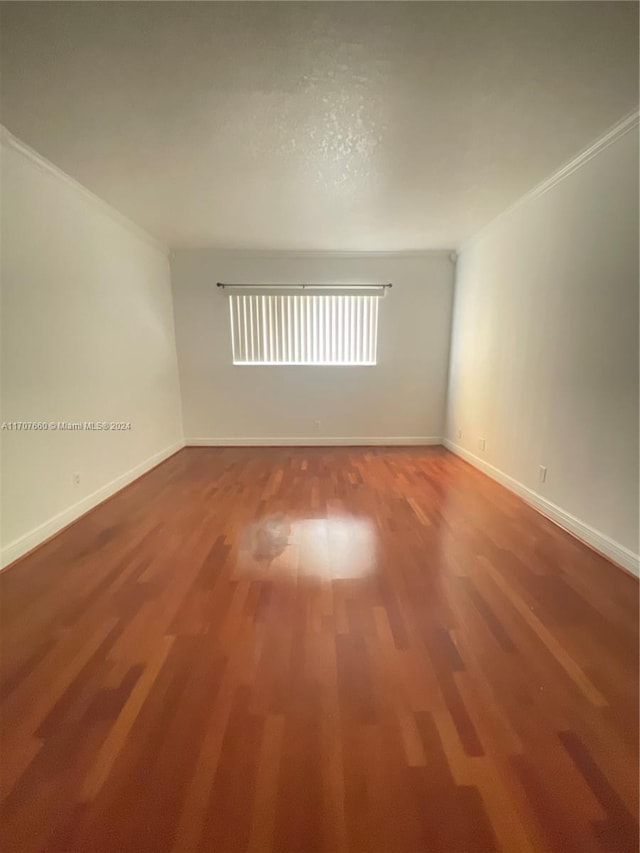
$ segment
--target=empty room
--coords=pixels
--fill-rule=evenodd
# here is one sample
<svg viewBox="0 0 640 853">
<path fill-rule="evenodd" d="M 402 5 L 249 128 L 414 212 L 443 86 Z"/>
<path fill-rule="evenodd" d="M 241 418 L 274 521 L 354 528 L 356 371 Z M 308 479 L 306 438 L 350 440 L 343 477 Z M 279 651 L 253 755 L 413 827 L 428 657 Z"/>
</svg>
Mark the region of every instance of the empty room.
<svg viewBox="0 0 640 853">
<path fill-rule="evenodd" d="M 0 522 L 0 850 L 11 853 L 638 853 L 639 331 L 639 5 L 629 2 L 24 2 L 0 2 L 1 517 Z"/>
</svg>

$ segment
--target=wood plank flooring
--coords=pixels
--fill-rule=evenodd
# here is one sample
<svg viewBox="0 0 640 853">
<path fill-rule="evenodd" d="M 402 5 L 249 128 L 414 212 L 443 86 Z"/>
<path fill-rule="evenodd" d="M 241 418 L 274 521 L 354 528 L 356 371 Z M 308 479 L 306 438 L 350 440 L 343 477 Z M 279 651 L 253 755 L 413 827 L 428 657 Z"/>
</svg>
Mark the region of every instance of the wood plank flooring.
<svg viewBox="0 0 640 853">
<path fill-rule="evenodd" d="M 510 493 L 441 448 L 200 448 L 183 450 L 0 576 L 3 651 L 0 683 L 2 740 L 0 846 L 3 851 L 232 853 L 236 851 L 304 853 L 467 853 L 495 851 L 625 852 L 638 849 L 638 586 L 635 580 L 561 531 Z"/>
</svg>

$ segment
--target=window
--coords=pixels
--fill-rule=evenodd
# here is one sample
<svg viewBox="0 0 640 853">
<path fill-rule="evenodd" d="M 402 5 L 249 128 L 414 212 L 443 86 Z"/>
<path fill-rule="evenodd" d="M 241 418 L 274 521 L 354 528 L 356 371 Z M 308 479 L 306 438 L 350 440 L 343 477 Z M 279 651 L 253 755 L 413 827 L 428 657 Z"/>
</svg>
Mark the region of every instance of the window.
<svg viewBox="0 0 640 853">
<path fill-rule="evenodd" d="M 237 365 L 263 364 L 308 365 L 376 365 L 378 306 L 380 295 L 308 294 L 283 295 L 241 294 L 236 292 L 229 295 L 233 357 L 233 363 Z"/>
</svg>

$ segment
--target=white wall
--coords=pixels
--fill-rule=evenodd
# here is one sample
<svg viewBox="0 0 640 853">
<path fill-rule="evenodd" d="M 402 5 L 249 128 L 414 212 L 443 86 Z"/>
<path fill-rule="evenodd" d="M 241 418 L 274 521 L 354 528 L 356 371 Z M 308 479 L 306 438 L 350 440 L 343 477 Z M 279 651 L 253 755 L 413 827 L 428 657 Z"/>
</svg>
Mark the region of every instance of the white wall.
<svg viewBox="0 0 640 853">
<path fill-rule="evenodd" d="M 638 370 L 638 125 L 542 193 L 533 196 L 494 222 L 463 249 L 457 266 L 448 409 L 448 440 L 471 461 L 493 474 L 617 561 L 637 572 L 638 532 L 639 375 Z M 539 482 L 538 465 L 548 466 L 547 482 Z M 486 439 L 486 451 L 479 450 L 480 438 Z"/>
<path fill-rule="evenodd" d="M 2 473 L 2 561 L 6 565 L 183 444 L 168 257 L 164 252 L 98 200 L 5 134 L 1 151 L 2 196 L 1 217 L 2 259 L 2 421 L 131 421 L 132 430 L 123 432 L 1 431 Z M 73 472 L 80 473 L 80 484 L 74 485 Z"/>
<path fill-rule="evenodd" d="M 444 426 L 453 278 L 453 268 L 447 253 L 406 256 L 239 255 L 202 250 L 172 252 L 172 280 L 186 443 L 327 442 L 337 438 L 346 441 L 415 442 L 440 441 Z M 216 285 L 216 281 L 247 283 L 393 282 L 393 290 L 380 304 L 377 366 L 370 367 L 236 366 L 232 364 L 228 299 Z M 314 432 L 315 420 L 320 420 L 320 432 Z"/>
</svg>

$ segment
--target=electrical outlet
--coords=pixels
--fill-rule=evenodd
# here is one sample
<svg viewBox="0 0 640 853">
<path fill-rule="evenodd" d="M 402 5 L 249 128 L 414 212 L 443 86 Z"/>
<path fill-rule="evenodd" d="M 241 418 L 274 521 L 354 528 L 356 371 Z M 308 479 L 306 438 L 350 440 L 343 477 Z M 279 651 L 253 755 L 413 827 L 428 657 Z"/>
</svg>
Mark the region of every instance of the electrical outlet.
<svg viewBox="0 0 640 853">
<path fill-rule="evenodd" d="M 320 420 L 315 420 L 314 423 L 314 429 L 315 433 L 319 433 L 320 431 Z"/>
<path fill-rule="evenodd" d="M 547 468 L 545 466 L 541 465 L 539 467 L 539 480 L 541 483 L 545 483 L 546 479 L 547 472 Z"/>
<path fill-rule="evenodd" d="M 478 444 L 479 444 L 479 448 L 481 451 L 485 451 L 486 445 L 486 441 L 484 438 L 480 438 Z"/>
<path fill-rule="evenodd" d="M 78 485 L 80 485 L 80 481 L 81 479 L 80 474 L 79 472 L 75 472 L 74 474 L 73 472 L 73 484 L 77 486 Z"/>
<path fill-rule="evenodd" d="M 462 429 L 458 429 L 457 432 L 457 437 L 458 439 L 462 439 L 463 433 L 462 434 Z"/>
</svg>

